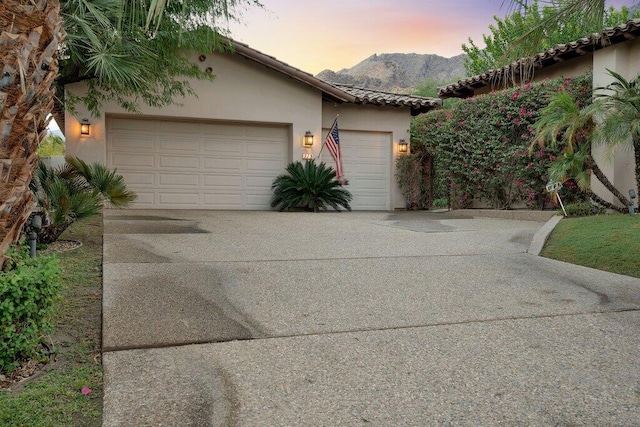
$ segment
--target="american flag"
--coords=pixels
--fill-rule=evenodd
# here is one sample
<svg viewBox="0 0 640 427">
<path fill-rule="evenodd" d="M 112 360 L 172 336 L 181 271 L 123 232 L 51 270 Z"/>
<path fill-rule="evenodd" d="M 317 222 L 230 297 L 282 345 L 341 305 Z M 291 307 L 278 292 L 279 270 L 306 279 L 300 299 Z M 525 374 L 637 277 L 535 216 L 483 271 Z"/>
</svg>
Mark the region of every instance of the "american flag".
<svg viewBox="0 0 640 427">
<path fill-rule="evenodd" d="M 342 160 L 340 148 L 339 134 L 338 127 L 338 122 L 336 118 L 331 128 L 326 137 L 325 141 L 325 145 L 331 154 L 335 161 L 336 165 L 336 179 L 339 181 L 344 181 L 343 177 Z"/>
</svg>

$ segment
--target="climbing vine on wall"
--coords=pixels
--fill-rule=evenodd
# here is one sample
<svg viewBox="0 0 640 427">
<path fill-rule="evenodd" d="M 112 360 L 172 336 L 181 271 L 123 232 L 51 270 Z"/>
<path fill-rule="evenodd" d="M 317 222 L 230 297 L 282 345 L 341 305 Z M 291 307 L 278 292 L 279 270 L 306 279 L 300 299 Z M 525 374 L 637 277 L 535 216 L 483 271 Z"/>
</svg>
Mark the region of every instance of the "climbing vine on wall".
<svg viewBox="0 0 640 427">
<path fill-rule="evenodd" d="M 426 154 L 433 157 L 435 164 L 435 198 L 448 197 L 452 208 L 464 208 L 479 204 L 498 209 L 507 209 L 522 203 L 531 208 L 542 208 L 548 201 L 545 185 L 548 179 L 547 164 L 561 154 L 560 149 L 552 150 L 535 147 L 532 153 L 528 152 L 534 135 L 532 126 L 539 117 L 539 111 L 547 105 L 551 96 L 560 89 L 565 90 L 585 104 L 591 102 L 592 80 L 590 73 L 571 79 L 554 79 L 478 96 L 466 100 L 449 109 L 437 110 L 414 117 L 411 128 L 411 144 L 412 158 L 419 159 Z M 410 179 L 402 172 L 414 170 L 410 165 L 405 164 L 398 168 L 398 181 L 406 187 Z M 416 189 L 405 189 L 404 194 L 415 193 Z M 409 158 L 399 159 L 399 164 L 410 162 Z"/>
</svg>

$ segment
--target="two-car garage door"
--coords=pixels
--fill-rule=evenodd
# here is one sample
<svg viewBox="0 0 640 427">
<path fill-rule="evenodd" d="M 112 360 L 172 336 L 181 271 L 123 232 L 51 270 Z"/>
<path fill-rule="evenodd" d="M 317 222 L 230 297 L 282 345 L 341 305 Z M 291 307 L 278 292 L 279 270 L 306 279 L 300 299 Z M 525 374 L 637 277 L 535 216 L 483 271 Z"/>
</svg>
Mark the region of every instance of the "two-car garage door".
<svg viewBox="0 0 640 427">
<path fill-rule="evenodd" d="M 285 126 L 258 125 L 241 123 L 213 123 L 115 118 L 108 118 L 107 131 L 107 162 L 109 167 L 117 169 L 124 177 L 128 187 L 137 193 L 138 199 L 134 207 L 141 208 L 210 209 L 234 209 L 253 210 L 268 209 L 272 192 L 270 187 L 275 177 L 284 172 L 288 161 L 289 128 Z"/>
<path fill-rule="evenodd" d="M 224 122 L 194 122 L 116 117 L 109 117 L 107 121 L 107 165 L 123 175 L 127 184 L 139 196 L 134 208 L 263 210 L 270 208 L 271 184 L 276 177 L 284 172 L 290 158 L 290 126 Z M 356 210 L 390 210 L 391 133 L 376 132 L 340 131 L 344 170 L 350 184 L 346 187 L 353 195 L 352 208 Z M 333 161 L 325 149 L 322 160 L 333 166 Z"/>
</svg>

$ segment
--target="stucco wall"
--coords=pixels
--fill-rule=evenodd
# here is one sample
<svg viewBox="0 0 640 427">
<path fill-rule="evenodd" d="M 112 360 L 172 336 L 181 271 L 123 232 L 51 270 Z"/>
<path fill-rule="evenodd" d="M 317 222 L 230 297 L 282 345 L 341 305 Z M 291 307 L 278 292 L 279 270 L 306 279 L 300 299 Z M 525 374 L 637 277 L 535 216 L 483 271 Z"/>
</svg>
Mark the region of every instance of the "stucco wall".
<svg viewBox="0 0 640 427">
<path fill-rule="evenodd" d="M 604 87 L 615 80 L 608 74 L 607 69 L 617 72 L 627 79 L 634 79 L 640 72 L 640 38 L 608 47 L 595 52 L 593 60 L 593 88 Z M 617 149 L 613 159 L 608 156 L 604 146 L 594 145 L 592 152 L 599 166 L 618 190 L 626 196 L 630 188 L 638 192 L 635 179 L 635 164 L 633 150 L 630 137 L 628 146 Z M 606 200 L 619 205 L 617 200 L 597 179 L 592 178 L 592 188 L 594 192 Z"/>
<path fill-rule="evenodd" d="M 406 202 L 399 189 L 396 178 L 396 167 L 395 160 L 398 155 L 398 141 L 402 139 L 409 141 L 409 130 L 411 118 L 409 109 L 390 107 L 358 106 L 351 104 L 337 104 L 329 102 L 323 102 L 322 128 L 330 128 L 335 118 L 339 113 L 339 130 L 353 130 L 387 132 L 392 132 L 392 145 L 390 149 L 392 156 L 390 183 L 391 195 L 390 205 L 392 210 L 406 208 Z M 314 144 L 314 155 L 320 150 L 321 144 Z M 322 140 L 326 135 L 321 135 Z"/>
<path fill-rule="evenodd" d="M 405 207 L 405 202 L 395 181 L 395 161 L 398 139 L 410 140 L 408 133 L 411 117 L 409 108 L 384 107 L 347 104 L 335 104 L 322 101 L 322 92 L 249 60 L 229 54 L 211 54 L 203 61 L 199 61 L 199 55 L 193 55 L 192 60 L 204 70 L 210 66 L 217 79 L 213 82 L 193 81 L 192 86 L 199 97 L 180 100 L 181 105 L 172 105 L 161 108 L 140 106 L 142 114 L 148 117 L 195 121 L 199 120 L 244 121 L 258 123 L 272 123 L 289 125 L 291 130 L 290 140 L 289 161 L 301 160 L 303 154 L 310 151 L 301 145 L 305 131 L 311 131 L 315 136 L 313 151 L 319 151 L 324 137 L 322 129 L 330 127 L 336 114 L 340 113 L 340 130 L 388 132 L 392 134 L 391 196 L 390 209 Z M 100 117 L 93 117 L 79 104 L 76 116 L 66 112 L 66 132 L 67 154 L 80 157 L 88 161 L 97 161 L 106 164 L 106 116 L 132 116 L 113 102 L 104 106 Z M 89 119 L 91 126 L 91 136 L 80 137 L 80 121 L 85 118 Z M 84 82 L 67 85 L 66 90 L 80 96 L 86 89 Z"/>
<path fill-rule="evenodd" d="M 304 84 L 285 77 L 281 74 L 253 62 L 228 54 L 210 54 L 203 63 L 198 60 L 198 55 L 194 55 L 193 60 L 203 69 L 211 67 L 216 77 L 215 82 L 193 81 L 191 85 L 198 96 L 180 100 L 181 105 L 171 105 L 161 108 L 141 107 L 142 113 L 149 116 L 196 120 L 224 120 L 287 124 L 291 125 L 291 146 L 290 159 L 300 159 L 302 150 L 301 140 L 306 130 L 310 130 L 318 135 L 321 130 L 322 98 L 321 92 Z M 76 117 L 66 112 L 66 132 L 67 154 L 79 156 L 89 161 L 106 162 L 105 126 L 107 114 L 129 114 L 113 102 L 104 106 L 101 117 L 92 117 L 80 105 Z M 91 123 L 91 135 L 87 137 L 79 137 L 79 121 L 87 117 Z M 75 83 L 65 88 L 72 93 L 81 94 L 87 89 L 84 83 Z"/>
</svg>

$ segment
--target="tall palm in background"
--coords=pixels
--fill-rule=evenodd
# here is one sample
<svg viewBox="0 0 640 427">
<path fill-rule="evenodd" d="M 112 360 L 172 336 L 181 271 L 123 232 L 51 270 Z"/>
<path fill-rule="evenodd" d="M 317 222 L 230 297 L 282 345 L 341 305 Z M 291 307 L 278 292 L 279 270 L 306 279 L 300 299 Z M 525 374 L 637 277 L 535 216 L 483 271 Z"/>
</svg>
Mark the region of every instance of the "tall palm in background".
<svg viewBox="0 0 640 427">
<path fill-rule="evenodd" d="M 206 79 L 214 78 L 181 55 L 182 50 L 208 52 L 225 48 L 224 39 L 219 36 L 226 33 L 224 25 L 230 19 L 236 19 L 240 8 L 246 6 L 261 6 L 257 0 L 107 0 L 1 0 L 0 5 L 0 56 L 2 60 L 0 78 L 0 269 L 4 262 L 4 254 L 10 244 L 18 240 L 22 228 L 35 204 L 29 186 L 37 161 L 37 144 L 46 135 L 47 118 L 50 113 L 61 115 L 65 104 L 72 107 L 77 102 L 83 102 L 95 115 L 104 101 L 115 101 L 129 111 L 136 111 L 140 102 L 157 107 L 173 103 L 177 97 L 193 93 L 187 78 Z M 63 85 L 84 80 L 90 90 L 84 98 L 63 99 Z"/>
</svg>

